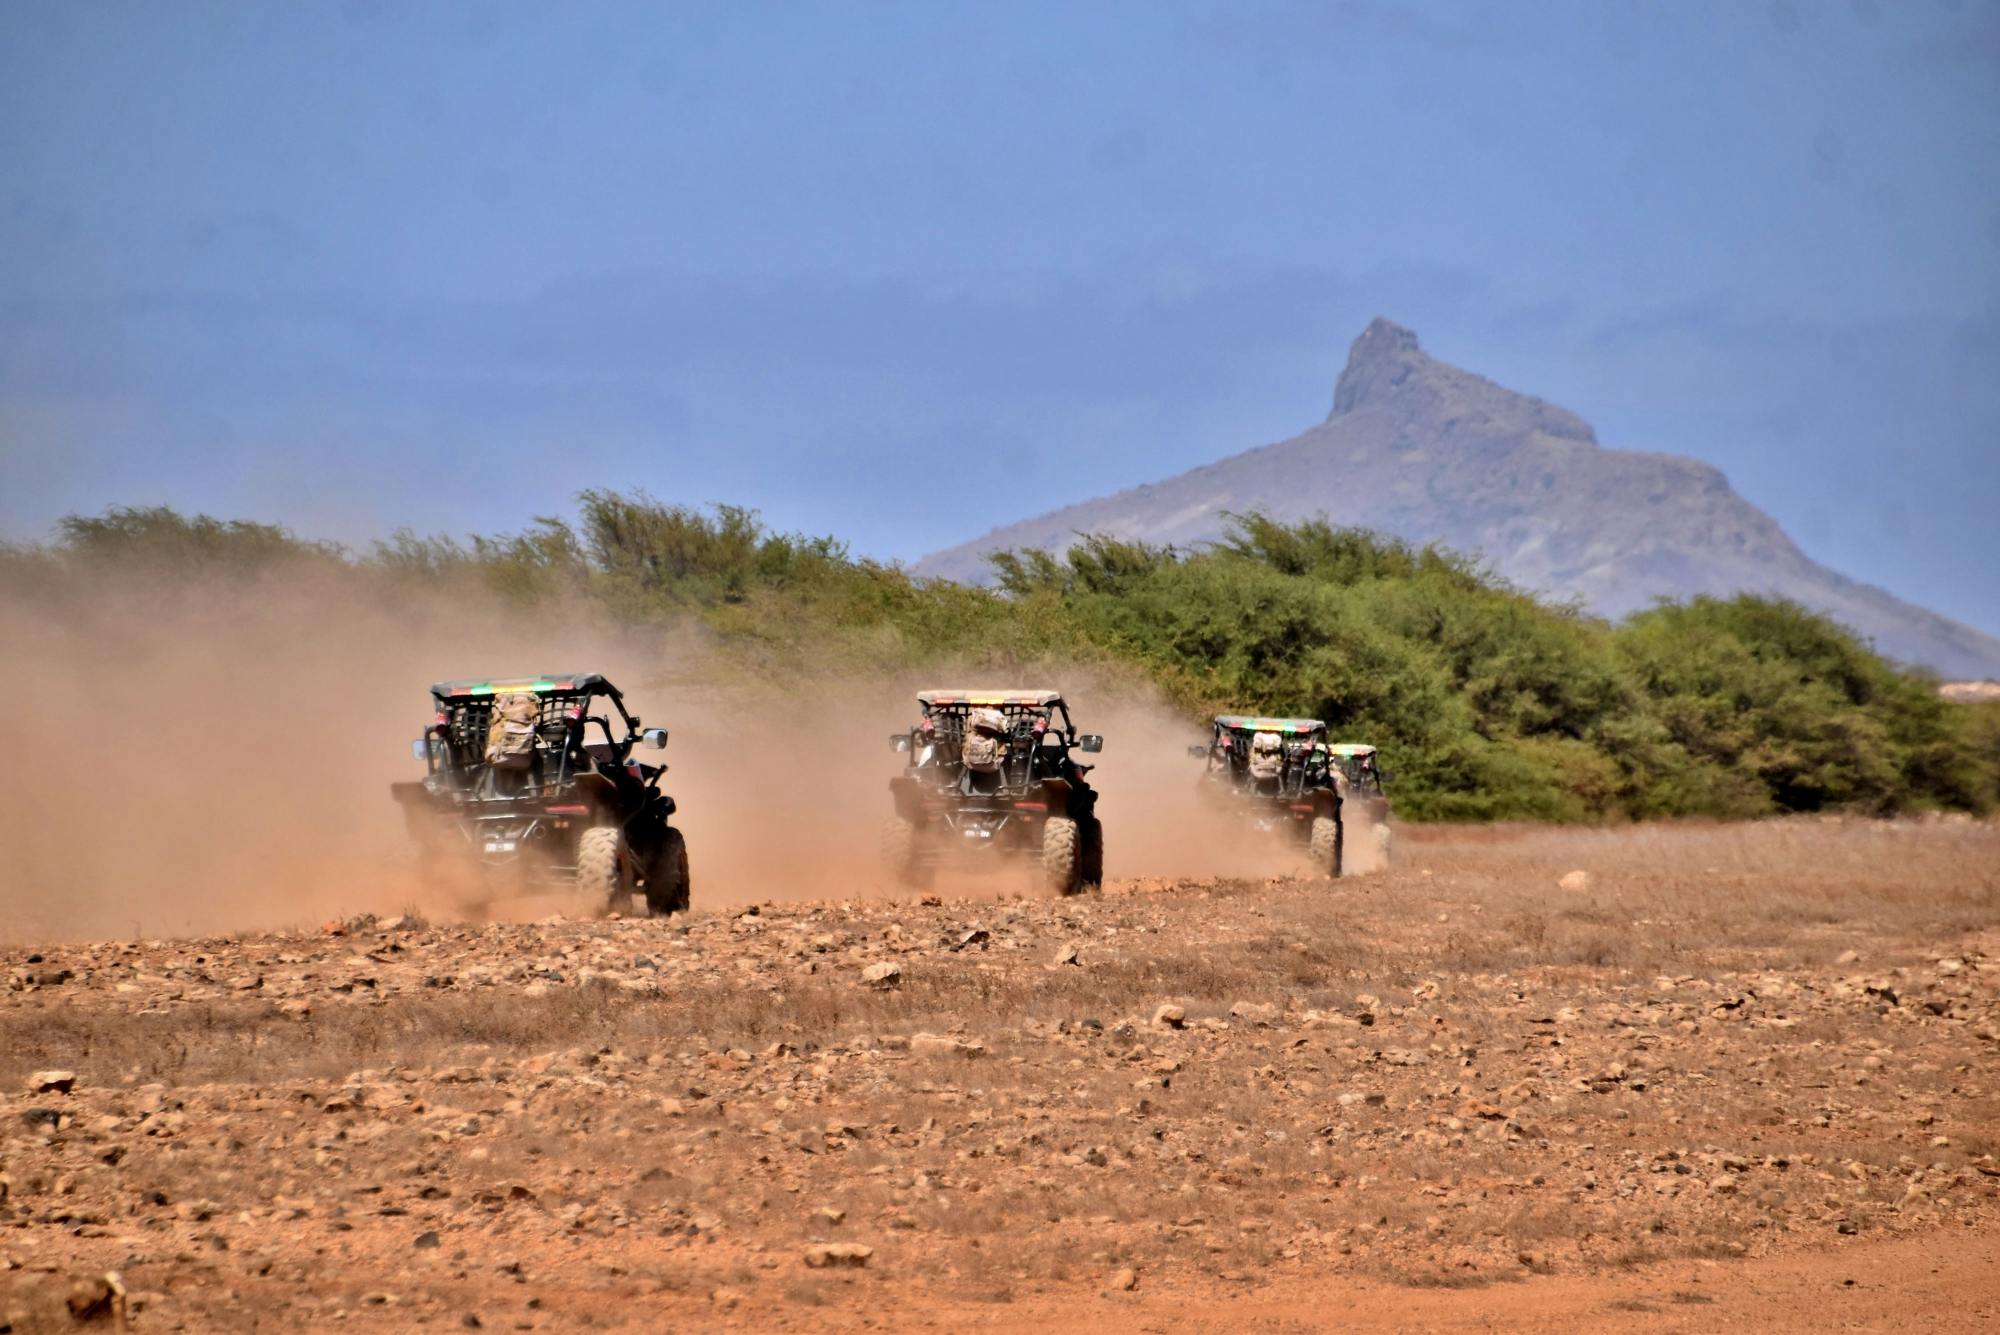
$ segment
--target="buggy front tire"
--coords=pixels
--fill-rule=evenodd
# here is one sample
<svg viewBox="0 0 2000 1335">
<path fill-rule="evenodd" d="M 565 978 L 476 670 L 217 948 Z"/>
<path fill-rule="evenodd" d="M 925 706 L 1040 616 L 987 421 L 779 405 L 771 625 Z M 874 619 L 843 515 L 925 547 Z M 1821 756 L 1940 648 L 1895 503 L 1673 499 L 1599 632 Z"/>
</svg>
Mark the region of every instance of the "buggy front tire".
<svg viewBox="0 0 2000 1335">
<path fill-rule="evenodd" d="M 577 846 L 576 885 L 580 895 L 588 901 L 600 904 L 608 911 L 622 911 L 629 908 L 633 882 L 628 851 L 622 830 L 616 827 L 600 826 L 587 829 L 580 835 Z"/>
<path fill-rule="evenodd" d="M 1044 885 L 1060 898 L 1077 894 L 1083 884 L 1082 834 L 1078 822 L 1067 817 L 1051 816 L 1044 821 L 1041 857 Z"/>
<path fill-rule="evenodd" d="M 1310 850 L 1314 869 L 1332 878 L 1339 878 L 1342 874 L 1344 843 L 1344 824 L 1339 814 L 1329 816 L 1316 816 L 1310 825 Z"/>
<path fill-rule="evenodd" d="M 919 830 L 913 822 L 901 816 L 891 816 L 883 825 L 881 836 L 881 855 L 886 870 L 900 885 L 920 889 L 927 887 L 930 877 L 922 862 Z"/>
<path fill-rule="evenodd" d="M 1102 821 L 1092 814 L 1082 821 L 1081 878 L 1084 885 L 1093 889 L 1101 889 L 1104 878 L 1104 838 Z"/>
<path fill-rule="evenodd" d="M 687 912 L 690 906 L 691 888 L 688 857 L 684 835 L 677 827 L 668 827 L 664 832 L 662 842 L 645 880 L 644 891 L 648 909 L 654 916 L 666 916 L 674 912 Z"/>
</svg>

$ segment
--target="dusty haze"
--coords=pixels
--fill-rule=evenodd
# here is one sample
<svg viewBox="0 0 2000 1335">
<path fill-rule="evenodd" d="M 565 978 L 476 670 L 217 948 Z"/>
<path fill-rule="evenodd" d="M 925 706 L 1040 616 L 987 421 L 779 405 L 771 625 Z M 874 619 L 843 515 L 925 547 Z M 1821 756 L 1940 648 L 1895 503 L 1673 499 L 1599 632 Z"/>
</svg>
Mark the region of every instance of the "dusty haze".
<svg viewBox="0 0 2000 1335">
<path fill-rule="evenodd" d="M 413 597 L 323 571 L 288 571 L 241 583 L 183 586 L 129 579 L 58 599 L 29 589 L 0 590 L 0 669 L 26 687 L 14 725 L 19 763 L 0 782 L 0 935 L 16 941 L 195 934 L 301 924 L 347 914 L 417 909 L 428 915 L 516 917 L 589 910 L 556 896 L 480 904 L 458 889 L 422 884 L 389 784 L 419 772 L 407 746 L 430 717 L 426 686 L 438 678 L 602 670 L 626 692 L 628 708 L 672 732 L 667 780 L 690 844 L 695 907 L 898 894 L 877 860 L 878 830 L 891 809 L 885 785 L 902 763 L 885 740 L 915 718 L 914 692 L 926 685 L 1045 683 L 1064 689 L 1079 727 L 1108 737 L 1097 771 L 1111 876 L 1265 874 L 1299 869 L 1296 854 L 1233 829 L 1191 801 L 1198 766 L 1184 751 L 1203 731 L 1125 678 L 1051 664 L 1007 671 L 970 665 L 862 682 L 818 676 L 777 687 L 740 680 L 699 629 L 621 631 L 579 610 L 567 620 L 509 612 L 483 597 Z M 1017 862 L 975 874 L 941 873 L 940 893 L 989 897 L 1032 890 L 1031 867 Z"/>
</svg>

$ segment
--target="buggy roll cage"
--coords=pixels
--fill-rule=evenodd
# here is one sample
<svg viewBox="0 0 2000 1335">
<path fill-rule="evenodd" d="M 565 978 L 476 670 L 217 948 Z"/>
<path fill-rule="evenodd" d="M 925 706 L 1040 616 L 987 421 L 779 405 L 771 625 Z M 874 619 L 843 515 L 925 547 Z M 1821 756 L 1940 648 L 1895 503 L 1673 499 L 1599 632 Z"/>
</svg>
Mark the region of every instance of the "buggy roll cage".
<svg viewBox="0 0 2000 1335">
<path fill-rule="evenodd" d="M 1340 766 L 1351 782 L 1380 795 L 1387 784 L 1393 781 L 1394 775 L 1381 767 L 1379 748 L 1370 743 L 1331 743 L 1327 748 L 1335 763 Z"/>
<path fill-rule="evenodd" d="M 975 708 L 996 708 L 1011 720 L 1026 716 L 1046 716 L 1052 711 L 1060 717 L 1060 727 L 1053 730 L 1060 733 L 1066 746 L 1077 746 L 1079 738 L 1064 701 L 1058 692 L 1033 690 L 1017 691 L 937 690 L 920 692 L 917 697 L 924 717 L 945 716 L 962 720 Z"/>
<path fill-rule="evenodd" d="M 505 694 L 531 694 L 538 700 L 535 734 L 553 739 L 559 731 L 561 744 L 550 747 L 557 757 L 557 774 L 536 783 L 537 788 L 560 787 L 572 778 L 573 751 L 589 747 L 584 738 L 588 724 L 598 724 L 615 764 L 626 765 L 636 742 L 654 733 L 663 747 L 667 736 L 664 728 L 640 732 L 641 718 L 625 709 L 620 690 L 598 673 L 554 673 L 514 679 L 471 679 L 436 682 L 429 688 L 438 712 L 425 736 L 437 744 L 425 746 L 428 772 L 435 775 L 442 766 L 461 773 L 473 767 L 484 748 L 493 700 Z M 625 729 L 623 738 L 614 731 L 609 714 L 589 712 L 592 700 L 608 697 Z M 658 769 L 646 778 L 649 786 L 658 782 Z"/>
<path fill-rule="evenodd" d="M 1284 778 L 1290 787 L 1302 789 L 1314 785 L 1316 777 L 1323 776 L 1335 763 L 1326 743 L 1327 725 L 1319 719 L 1247 715 L 1216 715 L 1211 720 L 1211 737 L 1207 744 L 1191 744 L 1188 749 L 1189 756 L 1207 761 L 1210 774 L 1219 768 L 1233 775 L 1248 769 L 1251 739 L 1260 734 L 1276 734 L 1282 741 L 1286 761 Z"/>
<path fill-rule="evenodd" d="M 1219 752 L 1247 756 L 1250 739 L 1261 733 L 1277 734 L 1285 744 L 1288 752 L 1326 750 L 1327 724 L 1317 719 L 1243 715 L 1217 715 L 1211 719 L 1211 737 L 1207 744 L 1191 744 L 1188 749 L 1190 756 L 1197 758 L 1211 757 Z"/>
<path fill-rule="evenodd" d="M 626 727 L 626 743 L 638 739 L 641 720 L 628 712 L 623 704 L 622 693 L 599 673 L 561 673 L 514 679 L 473 679 L 437 682 L 429 690 L 441 706 L 469 703 L 481 697 L 524 693 L 537 695 L 582 696 L 586 702 L 599 695 L 609 697 Z M 602 723 L 608 739 L 616 746 L 620 740 L 612 735 L 608 720 L 600 717 L 593 720 Z"/>
<path fill-rule="evenodd" d="M 1306 718 L 1244 715 L 1217 715 L 1211 720 L 1214 733 L 1218 738 L 1224 733 L 1248 733 L 1271 732 L 1286 738 L 1324 741 L 1328 726 L 1321 720 Z"/>
<path fill-rule="evenodd" d="M 933 744 L 943 748 L 945 759 L 954 760 L 964 741 L 967 720 L 974 709 L 994 709 L 1007 718 L 1007 758 L 1002 766 L 1008 786 L 1017 786 L 1056 776 L 1045 772 L 1045 767 L 1067 757 L 1072 750 L 1094 753 L 1102 748 L 1102 736 L 1078 732 L 1058 691 L 933 690 L 918 693 L 923 722 L 912 729 L 890 736 L 892 748 L 915 755 L 921 738 L 928 736 Z M 1060 756 L 1054 761 L 1046 754 L 1052 737 Z M 1069 759 L 1080 774 L 1093 766 Z M 1048 726 L 1038 734 L 1035 723 L 1044 721 Z"/>
</svg>

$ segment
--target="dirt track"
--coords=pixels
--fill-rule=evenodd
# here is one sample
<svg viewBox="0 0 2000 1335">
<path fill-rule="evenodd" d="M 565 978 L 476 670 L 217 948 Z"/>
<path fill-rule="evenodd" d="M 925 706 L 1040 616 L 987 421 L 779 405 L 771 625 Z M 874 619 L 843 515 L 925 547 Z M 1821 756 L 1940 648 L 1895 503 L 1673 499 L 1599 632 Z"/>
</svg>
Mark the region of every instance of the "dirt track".
<svg viewBox="0 0 2000 1335">
<path fill-rule="evenodd" d="M 117 1271 L 137 1329 L 484 1327 L 488 1329 L 1123 1327 L 1165 1330 L 1322 1327 L 1967 1326 L 2000 1318 L 2000 929 L 2000 828 L 1793 822 L 1754 827 L 1408 832 L 1395 870 L 1345 881 L 1127 881 L 1080 901 L 778 903 L 675 920 L 459 926 L 357 920 L 334 931 L 6 950 L 0 963 L 0 1307 L 18 1330 L 52 1328 L 73 1281 Z M 68 1093 L 30 1083 L 50 1069 L 75 1075 Z"/>
</svg>

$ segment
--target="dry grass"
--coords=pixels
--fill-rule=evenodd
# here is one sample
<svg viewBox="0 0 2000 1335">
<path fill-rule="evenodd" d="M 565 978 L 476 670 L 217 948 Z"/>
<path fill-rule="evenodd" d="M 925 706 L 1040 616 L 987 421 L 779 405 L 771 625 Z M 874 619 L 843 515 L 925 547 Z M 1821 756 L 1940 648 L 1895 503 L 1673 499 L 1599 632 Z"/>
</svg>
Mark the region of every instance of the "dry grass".
<svg viewBox="0 0 2000 1335">
<path fill-rule="evenodd" d="M 541 997 L 435 992 L 388 998 L 378 1006 L 319 1010 L 306 1025 L 272 1026 L 265 1002 L 216 1000 L 149 1015 L 55 1006 L 0 1016 L 0 1080 L 10 1081 L 55 1057 L 152 1079 L 200 1080 L 326 1074 L 351 1065 L 429 1060 L 442 1050 L 522 1051 L 602 1043 L 650 1049 L 696 1040 L 743 1044 L 796 1034 L 822 1041 L 858 1028 L 891 1028 L 968 1015 L 1011 1024 L 1037 1014 L 1127 1016 L 1170 994 L 1197 1016 L 1222 1013 L 1237 999 L 1270 996 L 1336 1005 L 1352 986 L 1394 996 L 1421 977 L 1443 980 L 1495 970 L 1585 970 L 1587 974 L 1823 964 L 1848 947 L 1866 948 L 1871 968 L 1904 961 L 1991 923 L 2000 900 L 2000 841 L 1989 827 L 1791 822 L 1760 826 L 1690 826 L 1608 831 L 1492 830 L 1406 831 L 1403 861 L 1423 868 L 1350 883 L 1335 894 L 1302 885 L 1217 881 L 1200 894 L 1224 913 L 1255 903 L 1250 928 L 1207 939 L 1196 931 L 1147 939 L 1092 966 L 1038 977 L 965 968 L 924 971 L 894 994 L 859 992 L 837 974 L 808 979 L 777 992 L 716 980 L 664 997 L 637 997 L 606 984 L 561 988 Z M 1554 880 L 1571 867 L 1588 868 L 1594 883 L 1581 894 L 1556 890 Z M 494 929 L 525 954 L 541 946 L 545 929 Z M 443 931 L 476 946 L 486 933 Z M 990 916 L 968 905 L 941 917 Z M 1199 905 L 1176 904 L 1176 914 L 1203 913 Z"/>
</svg>

